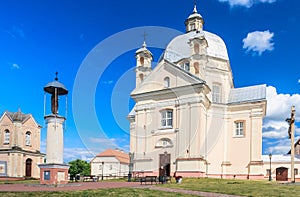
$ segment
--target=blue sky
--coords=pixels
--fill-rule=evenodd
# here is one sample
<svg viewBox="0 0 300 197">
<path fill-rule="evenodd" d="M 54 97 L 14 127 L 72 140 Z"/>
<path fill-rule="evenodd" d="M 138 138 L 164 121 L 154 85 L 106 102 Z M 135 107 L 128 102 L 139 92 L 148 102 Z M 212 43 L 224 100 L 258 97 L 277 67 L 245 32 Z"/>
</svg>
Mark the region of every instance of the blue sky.
<svg viewBox="0 0 300 197">
<path fill-rule="evenodd" d="M 65 160 L 69 161 L 76 158 L 89 159 L 95 154 L 109 147 L 117 147 L 129 151 L 129 125 L 125 117 L 134 103 L 128 98 L 135 82 L 133 69 L 135 65 L 134 51 L 142 44 L 144 30 L 148 34 L 146 38 L 149 48 L 154 53 L 154 62 L 158 60 L 163 49 L 177 32 L 185 32 L 184 22 L 193 9 L 193 0 L 158 1 L 154 0 L 148 2 L 133 0 L 129 1 L 119 0 L 111 1 L 89 0 L 64 0 L 60 1 L 46 0 L 1 0 L 0 5 L 0 92 L 0 112 L 21 110 L 25 113 L 31 113 L 42 127 L 42 151 L 45 151 L 45 139 L 46 133 L 44 119 L 44 96 L 43 87 L 55 78 L 54 73 L 59 72 L 59 80 L 69 89 L 67 118 L 65 136 Z M 295 105 L 300 115 L 300 97 L 299 93 L 300 81 L 298 60 L 300 37 L 300 14 L 298 10 L 300 2 L 296 0 L 198 0 L 197 5 L 198 12 L 205 18 L 204 30 L 212 32 L 222 37 L 227 47 L 234 79 L 235 87 L 240 87 L 259 84 L 267 84 L 268 109 L 263 128 L 263 154 L 283 154 L 289 149 L 289 140 L 287 136 L 287 125 L 284 120 L 290 115 L 290 106 Z M 93 54 L 99 55 L 99 61 L 94 67 L 98 75 L 95 79 L 93 73 L 84 73 L 84 68 Z M 172 35 L 157 37 L 153 27 L 169 28 Z M 300 135 L 300 130 L 296 126 L 296 136 Z M 114 57 L 111 62 L 107 61 L 112 53 Z M 92 118 L 94 112 L 96 119 Z"/>
</svg>

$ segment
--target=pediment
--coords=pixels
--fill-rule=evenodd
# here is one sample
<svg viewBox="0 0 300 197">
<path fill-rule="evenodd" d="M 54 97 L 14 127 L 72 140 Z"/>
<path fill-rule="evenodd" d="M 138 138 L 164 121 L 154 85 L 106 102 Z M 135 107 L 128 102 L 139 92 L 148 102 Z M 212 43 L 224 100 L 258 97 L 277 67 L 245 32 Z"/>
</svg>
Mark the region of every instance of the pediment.
<svg viewBox="0 0 300 197">
<path fill-rule="evenodd" d="M 133 90 L 131 94 L 132 95 L 144 94 L 144 93 L 157 91 L 170 89 L 192 85 L 200 84 L 204 84 L 206 82 L 179 67 L 167 61 L 161 61 L 149 75 L 142 81 L 140 85 Z M 169 80 L 169 86 L 166 85 L 166 81 L 167 77 Z"/>
</svg>

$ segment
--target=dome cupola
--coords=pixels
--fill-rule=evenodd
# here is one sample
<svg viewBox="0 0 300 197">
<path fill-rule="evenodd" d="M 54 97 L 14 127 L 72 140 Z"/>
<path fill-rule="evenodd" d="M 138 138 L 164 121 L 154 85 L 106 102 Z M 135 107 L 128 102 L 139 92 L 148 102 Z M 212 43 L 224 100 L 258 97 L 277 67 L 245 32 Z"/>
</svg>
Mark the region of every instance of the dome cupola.
<svg viewBox="0 0 300 197">
<path fill-rule="evenodd" d="M 186 28 L 186 33 L 193 31 L 197 31 L 198 32 L 203 30 L 203 27 L 204 21 L 201 15 L 197 12 L 197 8 L 195 4 L 194 7 L 192 14 L 187 18 L 185 22 Z"/>
</svg>

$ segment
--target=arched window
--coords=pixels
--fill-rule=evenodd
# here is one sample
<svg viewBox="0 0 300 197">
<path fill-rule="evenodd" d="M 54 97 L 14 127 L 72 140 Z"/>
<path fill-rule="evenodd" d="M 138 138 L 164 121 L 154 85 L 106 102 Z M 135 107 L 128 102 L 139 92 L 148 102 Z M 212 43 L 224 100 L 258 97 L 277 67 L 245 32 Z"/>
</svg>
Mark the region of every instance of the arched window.
<svg viewBox="0 0 300 197">
<path fill-rule="evenodd" d="M 195 74 L 199 74 L 199 63 L 197 62 L 194 63 Z"/>
<path fill-rule="evenodd" d="M 139 76 L 141 83 L 143 81 L 144 77 L 143 73 L 142 75 L 141 73 Z"/>
<path fill-rule="evenodd" d="M 169 77 L 165 77 L 164 80 L 164 87 L 167 87 L 165 88 L 170 87 L 170 78 Z"/>
<path fill-rule="evenodd" d="M 10 142 L 10 131 L 9 130 L 5 130 L 4 135 L 4 144 L 9 144 Z"/>
<path fill-rule="evenodd" d="M 31 144 L 31 134 L 28 130 L 25 135 L 25 144 L 26 146 L 30 146 Z"/>
<path fill-rule="evenodd" d="M 195 54 L 199 54 L 199 45 L 200 44 L 196 43 L 194 45 L 194 52 Z"/>
<path fill-rule="evenodd" d="M 173 124 L 173 110 L 169 110 L 169 109 L 167 110 L 163 110 L 161 113 L 161 127 L 164 128 L 172 128 Z"/>
<path fill-rule="evenodd" d="M 140 57 L 140 64 L 143 65 L 144 65 L 144 57 Z"/>
</svg>

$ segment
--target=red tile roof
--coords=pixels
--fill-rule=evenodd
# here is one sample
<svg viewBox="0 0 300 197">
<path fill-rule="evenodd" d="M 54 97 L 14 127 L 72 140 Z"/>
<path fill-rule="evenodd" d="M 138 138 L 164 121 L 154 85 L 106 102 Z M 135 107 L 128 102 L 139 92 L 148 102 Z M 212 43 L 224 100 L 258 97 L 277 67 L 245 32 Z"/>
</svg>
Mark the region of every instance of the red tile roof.
<svg viewBox="0 0 300 197">
<path fill-rule="evenodd" d="M 114 157 L 121 163 L 125 164 L 129 164 L 130 163 L 129 160 L 129 155 L 125 153 L 124 152 L 119 150 L 108 149 L 104 151 L 97 155 L 96 157 Z"/>
</svg>

